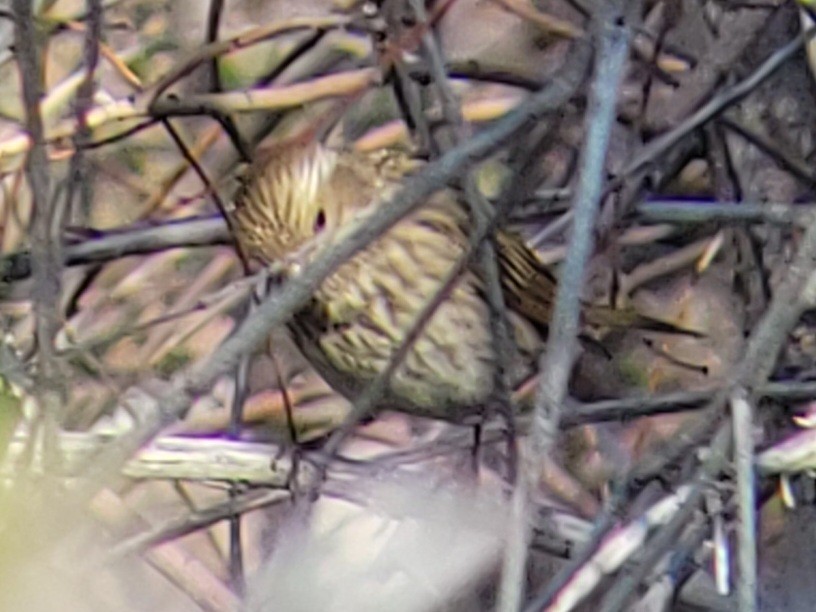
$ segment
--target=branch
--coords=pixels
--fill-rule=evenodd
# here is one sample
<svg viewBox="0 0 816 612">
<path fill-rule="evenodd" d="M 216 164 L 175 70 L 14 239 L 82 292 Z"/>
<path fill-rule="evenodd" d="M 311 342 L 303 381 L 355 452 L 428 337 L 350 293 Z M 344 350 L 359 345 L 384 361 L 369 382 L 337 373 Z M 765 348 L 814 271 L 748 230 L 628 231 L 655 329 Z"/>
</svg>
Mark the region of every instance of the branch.
<svg viewBox="0 0 816 612">
<path fill-rule="evenodd" d="M 230 244 L 232 240 L 222 216 L 214 216 L 167 221 L 155 226 L 147 225 L 135 226 L 120 230 L 107 231 L 95 237 L 64 247 L 65 265 L 80 265 L 110 261 L 115 259 L 132 255 L 148 254 L 165 249 Z M 27 278 L 31 273 L 31 252 L 18 252 L 0 258 L 0 282 L 12 282 Z"/>
<path fill-rule="evenodd" d="M 586 265 L 593 251 L 595 219 L 602 194 L 606 158 L 612 127 L 616 119 L 617 92 L 627 57 L 632 33 L 628 23 L 638 2 L 617 0 L 600 13 L 595 26 L 599 28 L 593 80 L 586 113 L 587 131 L 578 171 L 578 179 L 573 202 L 573 229 L 558 286 L 546 349 L 540 361 L 541 375 L 536 393 L 531 446 L 523 461 L 524 472 L 519 480 L 525 483 L 514 490 L 512 537 L 508 545 L 520 559 L 505 559 L 505 567 L 525 568 L 530 529 L 527 524 L 531 503 L 529 497 L 539 479 L 539 467 L 550 454 L 560 427 L 561 409 L 567 395 L 567 387 L 576 352 Z M 499 610 L 520 610 L 522 589 L 519 585 L 501 601 Z"/>
<path fill-rule="evenodd" d="M 699 109 L 684 120 L 675 128 L 650 142 L 628 163 L 615 184 L 620 184 L 626 179 L 645 171 L 653 161 L 663 155 L 685 137 L 747 96 L 772 75 L 788 60 L 799 51 L 802 46 L 816 35 L 816 28 L 812 28 L 803 34 L 799 35 L 783 47 L 776 51 L 749 76 L 735 85 L 727 88 L 712 96 L 710 100 Z"/>
</svg>

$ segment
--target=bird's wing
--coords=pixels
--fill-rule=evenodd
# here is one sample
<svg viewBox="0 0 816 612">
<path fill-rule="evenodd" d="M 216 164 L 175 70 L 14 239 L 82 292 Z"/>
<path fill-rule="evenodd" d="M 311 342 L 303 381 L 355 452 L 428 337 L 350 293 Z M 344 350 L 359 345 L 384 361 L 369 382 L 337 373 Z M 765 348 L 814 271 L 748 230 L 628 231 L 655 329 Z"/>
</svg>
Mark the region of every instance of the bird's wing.
<svg viewBox="0 0 816 612">
<path fill-rule="evenodd" d="M 496 235 L 496 244 L 503 291 L 506 305 L 545 330 L 549 326 L 554 305 L 557 282 L 554 276 L 517 234 L 500 231 Z M 685 335 L 695 337 L 704 337 L 705 335 L 695 331 L 686 329 L 674 324 L 641 314 L 631 307 L 615 308 L 608 306 L 582 303 L 582 324 L 591 327 L 618 328 L 636 328 L 641 330 Z"/>
<path fill-rule="evenodd" d="M 513 310 L 525 317 L 535 324 L 546 329 L 549 325 L 554 303 L 556 280 L 554 276 L 517 234 L 504 231 L 497 231 L 495 240 L 501 283 L 506 304 Z"/>
</svg>

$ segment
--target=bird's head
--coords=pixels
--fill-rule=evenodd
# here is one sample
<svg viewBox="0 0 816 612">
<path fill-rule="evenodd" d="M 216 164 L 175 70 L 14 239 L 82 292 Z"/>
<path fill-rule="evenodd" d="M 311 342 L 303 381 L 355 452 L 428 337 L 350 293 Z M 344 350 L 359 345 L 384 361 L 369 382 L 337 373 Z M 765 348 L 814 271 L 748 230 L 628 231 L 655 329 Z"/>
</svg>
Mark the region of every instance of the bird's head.
<svg viewBox="0 0 816 612">
<path fill-rule="evenodd" d="M 317 145 L 311 146 L 291 146 L 266 152 L 250 167 L 244 176 L 231 211 L 236 240 L 248 261 L 256 267 L 278 262 L 286 269 L 309 254 L 319 242 L 319 236 L 331 226 L 337 226 L 337 203 L 332 197 L 332 190 L 339 154 Z"/>
<path fill-rule="evenodd" d="M 249 263 L 255 266 L 278 265 L 289 276 L 313 259 L 319 249 L 335 240 L 343 227 L 368 213 L 393 192 L 403 176 L 417 167 L 417 163 L 405 154 L 393 151 L 379 151 L 371 153 L 360 153 L 349 150 L 336 151 L 317 144 L 304 145 L 290 145 L 265 152 L 249 169 L 235 198 L 231 213 L 236 240 Z"/>
</svg>

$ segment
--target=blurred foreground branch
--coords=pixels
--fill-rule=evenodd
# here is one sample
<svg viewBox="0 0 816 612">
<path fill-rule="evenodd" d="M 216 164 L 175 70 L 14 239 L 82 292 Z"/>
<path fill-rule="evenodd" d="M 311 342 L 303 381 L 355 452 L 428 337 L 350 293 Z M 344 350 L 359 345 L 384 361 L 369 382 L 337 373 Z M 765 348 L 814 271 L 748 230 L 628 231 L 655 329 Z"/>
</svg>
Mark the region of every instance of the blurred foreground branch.
<svg viewBox="0 0 816 612">
<path fill-rule="evenodd" d="M 122 468 L 122 475 L 132 479 L 179 480 L 242 483 L 261 486 L 285 488 L 293 476 L 291 460 L 281 454 L 281 449 L 274 445 L 216 438 L 197 438 L 177 436 L 162 436 L 138 451 Z M 115 443 L 116 436 L 96 433 L 60 432 L 59 443 L 63 459 L 58 475 L 67 478 L 78 476 L 87 463 L 108 444 Z M 10 443 L 6 459 L 0 466 L 0 478 L 13 478 L 16 472 L 16 464 L 23 456 L 29 438 L 25 434 L 17 434 Z M 298 477 L 305 484 L 310 477 L 309 464 L 304 464 L 298 471 Z M 42 455 L 35 455 L 31 468 L 34 472 L 43 470 Z"/>
</svg>

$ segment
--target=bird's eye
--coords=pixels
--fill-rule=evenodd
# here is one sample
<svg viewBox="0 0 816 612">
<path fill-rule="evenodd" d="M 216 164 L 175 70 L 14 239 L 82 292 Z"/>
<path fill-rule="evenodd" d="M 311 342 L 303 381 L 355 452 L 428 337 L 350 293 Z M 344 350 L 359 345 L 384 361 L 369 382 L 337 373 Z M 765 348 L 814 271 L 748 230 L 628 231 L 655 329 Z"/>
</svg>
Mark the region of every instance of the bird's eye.
<svg viewBox="0 0 816 612">
<path fill-rule="evenodd" d="M 326 221 L 325 213 L 323 209 L 320 209 L 317 214 L 315 218 L 314 225 L 313 229 L 315 233 L 318 233 L 324 229 Z"/>
</svg>

